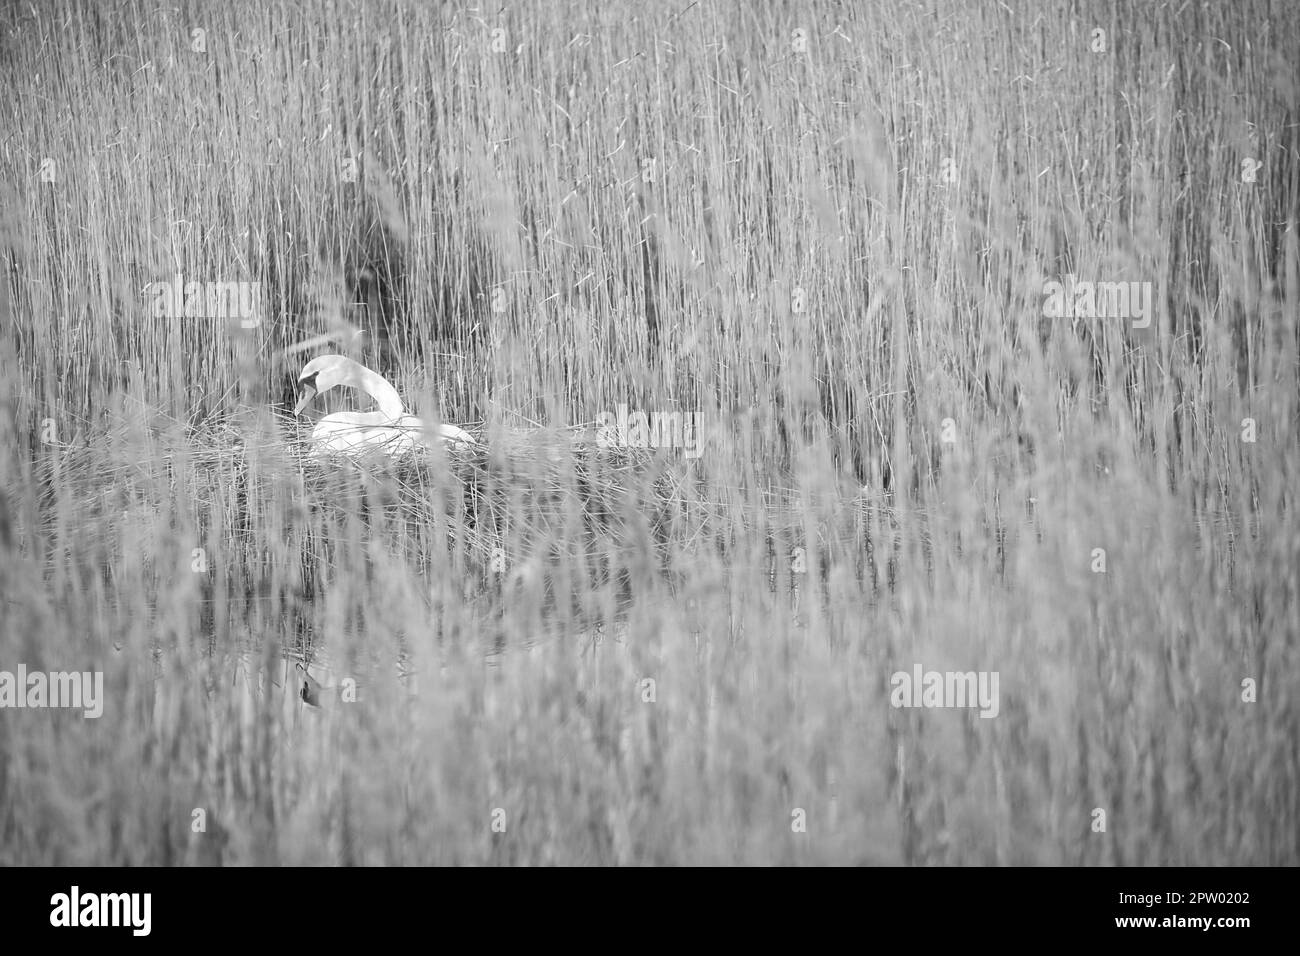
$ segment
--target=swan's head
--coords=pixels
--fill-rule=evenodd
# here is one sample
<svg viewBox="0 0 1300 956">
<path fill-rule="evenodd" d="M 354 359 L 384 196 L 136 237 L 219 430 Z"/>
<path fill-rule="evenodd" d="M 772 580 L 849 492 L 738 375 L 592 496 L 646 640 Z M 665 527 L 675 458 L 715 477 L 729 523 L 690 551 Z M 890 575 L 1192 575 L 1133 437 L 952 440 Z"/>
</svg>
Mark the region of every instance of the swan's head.
<svg viewBox="0 0 1300 956">
<path fill-rule="evenodd" d="M 315 396 L 339 385 L 357 385 L 357 372 L 365 368 L 343 355 L 324 355 L 311 360 L 302 370 L 298 379 L 299 398 L 294 410 L 295 416 L 299 415 Z"/>
</svg>

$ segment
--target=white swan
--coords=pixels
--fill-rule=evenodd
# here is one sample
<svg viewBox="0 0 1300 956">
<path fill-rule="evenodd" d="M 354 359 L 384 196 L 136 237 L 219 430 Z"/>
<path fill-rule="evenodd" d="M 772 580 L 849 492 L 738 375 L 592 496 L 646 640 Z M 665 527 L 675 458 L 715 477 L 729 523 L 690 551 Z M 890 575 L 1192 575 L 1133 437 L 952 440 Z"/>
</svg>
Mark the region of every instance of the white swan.
<svg viewBox="0 0 1300 956">
<path fill-rule="evenodd" d="M 316 357 L 304 367 L 298 379 L 301 394 L 293 413 L 298 416 L 315 396 L 337 386 L 352 386 L 373 398 L 379 410 L 371 412 L 339 412 L 327 415 L 319 420 L 312 431 L 313 454 L 355 454 L 376 450 L 395 455 L 407 452 L 437 439 L 453 445 L 476 444 L 469 432 L 452 425 L 442 425 L 435 429 L 417 417 L 406 413 L 398 392 L 383 376 L 345 356 L 333 354 Z"/>
<path fill-rule="evenodd" d="M 301 663 L 296 663 L 296 669 L 302 673 L 302 681 L 299 690 L 299 698 L 307 704 L 319 708 L 324 703 L 330 703 L 330 694 L 325 692 L 333 690 L 324 687 L 321 683 L 311 676 L 306 666 Z"/>
</svg>

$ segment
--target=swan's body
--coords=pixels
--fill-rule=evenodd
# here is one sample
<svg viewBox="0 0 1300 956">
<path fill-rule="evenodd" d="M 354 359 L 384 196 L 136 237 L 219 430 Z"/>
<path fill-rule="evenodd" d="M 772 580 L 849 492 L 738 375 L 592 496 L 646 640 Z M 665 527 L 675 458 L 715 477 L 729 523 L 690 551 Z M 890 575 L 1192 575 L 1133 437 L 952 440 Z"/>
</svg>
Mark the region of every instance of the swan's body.
<svg viewBox="0 0 1300 956">
<path fill-rule="evenodd" d="M 379 409 L 371 412 L 338 412 L 324 416 L 314 426 L 311 437 L 315 454 L 358 454 L 375 451 L 395 456 L 438 441 L 455 445 L 476 443 L 469 433 L 453 425 L 431 426 L 415 416 L 406 413 L 398 392 L 383 376 L 342 355 L 325 355 L 312 360 L 303 368 L 298 381 L 301 394 L 294 413 L 299 416 L 315 396 L 337 386 L 352 386 L 373 398 Z"/>
</svg>

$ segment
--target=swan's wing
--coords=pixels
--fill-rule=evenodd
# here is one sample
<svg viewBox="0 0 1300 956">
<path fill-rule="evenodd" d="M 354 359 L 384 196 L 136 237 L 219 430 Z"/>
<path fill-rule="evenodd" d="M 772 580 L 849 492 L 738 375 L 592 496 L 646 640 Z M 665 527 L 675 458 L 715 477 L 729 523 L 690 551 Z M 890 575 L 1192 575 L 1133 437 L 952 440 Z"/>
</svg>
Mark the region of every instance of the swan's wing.
<svg viewBox="0 0 1300 956">
<path fill-rule="evenodd" d="M 443 440 L 455 444 L 478 444 L 472 435 L 466 431 L 454 425 L 447 425 L 445 424 L 439 427 L 439 437 Z"/>
<path fill-rule="evenodd" d="M 407 434 L 427 442 L 431 440 L 440 441 L 454 446 L 461 445 L 474 445 L 478 444 L 475 438 L 468 432 L 454 425 L 440 425 L 435 428 L 414 415 L 404 415 L 397 425 Z"/>
</svg>

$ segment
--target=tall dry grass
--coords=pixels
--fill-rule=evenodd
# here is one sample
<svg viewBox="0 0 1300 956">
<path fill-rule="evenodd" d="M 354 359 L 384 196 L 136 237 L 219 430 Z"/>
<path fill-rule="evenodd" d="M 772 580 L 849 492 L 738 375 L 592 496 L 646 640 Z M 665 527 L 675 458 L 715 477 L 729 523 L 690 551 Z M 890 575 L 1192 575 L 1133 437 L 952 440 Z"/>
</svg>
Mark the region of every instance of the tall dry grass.
<svg viewBox="0 0 1300 956">
<path fill-rule="evenodd" d="M 396 2 L 108 4 L 63 1 L 3 11 L 4 224 L 0 669 L 103 670 L 108 702 L 98 721 L 61 711 L 0 710 L 0 863 L 1295 863 L 1300 843 L 1296 474 L 1300 12 L 1292 3 L 694 3 L 517 3 L 500 12 Z M 286 411 L 304 340 L 331 333 L 396 380 L 418 409 L 501 436 L 541 429 L 534 452 L 359 472 L 304 466 Z M 704 455 L 559 455 L 561 431 L 619 406 L 700 412 L 708 436 Z M 190 279 L 262 283 L 262 324 L 153 317 L 143 288 L 180 272 Z M 1000 715 L 890 708 L 889 677 L 912 667 L 1000 672 Z M 1153 284 L 1154 322 L 1043 317 L 1043 282 L 1065 275 Z M 297 660 L 331 680 L 356 679 L 358 701 L 316 711 L 294 697 Z"/>
</svg>

